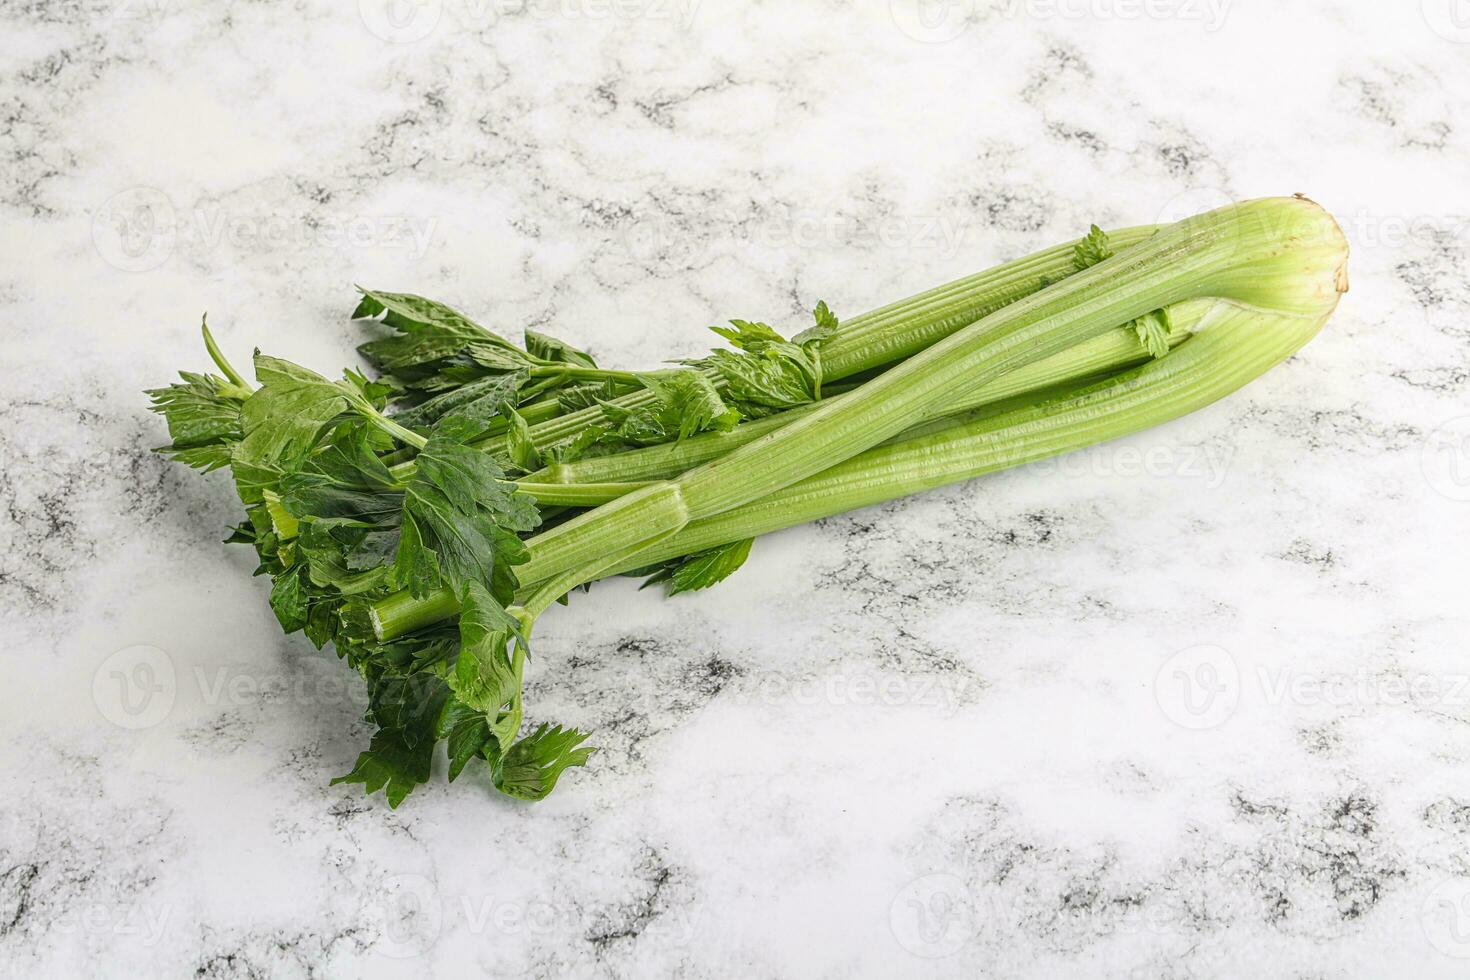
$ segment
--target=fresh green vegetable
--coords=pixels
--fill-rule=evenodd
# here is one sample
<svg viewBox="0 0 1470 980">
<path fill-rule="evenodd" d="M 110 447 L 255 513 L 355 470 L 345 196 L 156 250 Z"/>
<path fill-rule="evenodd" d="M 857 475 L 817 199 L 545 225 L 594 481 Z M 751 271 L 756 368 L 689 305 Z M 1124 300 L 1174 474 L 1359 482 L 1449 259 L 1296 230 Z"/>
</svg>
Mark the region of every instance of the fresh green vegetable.
<svg viewBox="0 0 1470 980">
<path fill-rule="evenodd" d="M 781 529 L 1075 450 L 1138 431 L 1202 408 L 1239 388 L 1290 356 L 1317 333 L 1332 309 L 1317 314 L 1269 312 L 1206 299 L 1171 308 L 1173 315 L 1198 319 L 1198 334 L 1169 356 L 1060 397 L 974 421 L 962 421 L 937 431 L 876 448 L 755 502 L 690 525 L 636 557 L 645 565 L 735 544 Z M 612 575 L 636 567 L 631 561 L 607 569 Z"/>
<path fill-rule="evenodd" d="M 825 385 L 893 364 L 986 315 L 1080 271 L 1096 252 L 1083 247 L 1086 239 L 1065 243 L 840 322 L 822 302 L 814 312 L 815 326 L 792 339 L 800 345 L 820 340 L 821 383 Z M 577 396 L 561 403 L 568 410 L 549 414 L 544 408 L 532 422 L 529 433 L 537 446 L 556 447 L 607 421 L 601 404 L 579 404 Z M 1128 248 L 1155 233 L 1155 225 L 1116 230 L 1107 237 L 1114 248 Z M 638 390 L 606 399 L 616 407 L 633 410 L 648 407 L 657 400 L 649 390 Z M 487 432 L 486 443 L 491 452 L 502 449 L 493 426 Z M 704 371 L 718 386 L 723 380 L 714 366 L 707 366 Z M 398 464 L 408 457 L 397 457 L 391 461 Z"/>
<path fill-rule="evenodd" d="M 204 471 L 229 466 L 247 515 L 230 539 L 255 546 L 282 627 L 334 648 L 367 682 L 376 734 L 344 781 L 383 791 L 394 806 L 429 776 L 436 745 L 446 743 L 451 781 L 480 759 L 491 784 L 515 799 L 539 800 L 591 753 L 584 733 L 543 723 L 523 737 L 522 686 L 534 621 L 573 588 L 604 576 L 640 569 L 672 594 L 712 586 L 741 567 L 755 538 L 772 530 L 1109 439 L 1183 414 L 1223 396 L 1288 356 L 1316 332 L 1345 288 L 1345 244 L 1330 217 L 1305 199 L 1272 199 L 1233 206 L 1171 226 L 1087 237 L 844 322 L 818 303 L 812 329 L 789 339 L 763 322 L 740 320 L 716 331 L 735 348 L 654 373 L 612 371 L 565 342 L 530 332 L 520 348 L 440 303 L 407 294 L 365 291 L 356 315 L 380 319 L 393 333 L 364 345 L 363 354 L 384 374 L 374 381 L 350 371 L 338 382 L 274 358 L 256 356 L 257 389 L 228 364 L 206 328 L 206 346 L 224 376 L 184 374 L 182 383 L 150 392 L 175 441 L 163 451 Z"/>
<path fill-rule="evenodd" d="M 1330 262 L 1343 239 L 1334 221 L 1311 201 L 1294 198 L 1247 202 L 1214 211 L 1161 230 L 1146 241 L 965 327 L 870 381 L 845 398 L 828 400 L 801 418 L 671 480 L 652 483 L 528 539 L 529 556 L 519 577 L 532 582 L 564 572 L 593 555 L 636 547 L 640 539 L 670 532 L 775 492 L 925 420 L 958 391 L 974 391 L 1004 374 L 1093 338 L 1120 323 L 1129 324 L 1159 308 L 1193 298 L 1217 297 L 1274 311 L 1295 312 L 1320 294 L 1320 271 L 1312 262 Z M 438 610 L 452 608 L 442 595 L 413 597 Z M 396 610 L 406 605 L 400 596 L 378 603 L 378 623 L 387 602 Z"/>
<path fill-rule="evenodd" d="M 706 433 L 680 441 L 567 463 L 556 463 L 526 477 L 521 486 L 542 501 L 553 503 L 601 503 L 625 491 L 627 483 L 671 477 L 730 452 L 813 412 L 818 403 L 811 403 L 740 425 L 727 433 Z M 930 414 L 936 417 L 947 416 L 1028 393 L 1042 391 L 1056 385 L 1106 374 L 1159 355 L 1141 341 L 1132 326 L 1111 330 L 1102 335 L 1004 375 L 976 390 L 951 393 Z M 1172 322 L 1163 339 L 1164 351 L 1182 342 L 1190 333 L 1186 326 Z M 598 485 L 606 485 L 605 496 L 594 497 Z M 611 491 L 620 485 L 625 488 L 618 493 Z"/>
</svg>

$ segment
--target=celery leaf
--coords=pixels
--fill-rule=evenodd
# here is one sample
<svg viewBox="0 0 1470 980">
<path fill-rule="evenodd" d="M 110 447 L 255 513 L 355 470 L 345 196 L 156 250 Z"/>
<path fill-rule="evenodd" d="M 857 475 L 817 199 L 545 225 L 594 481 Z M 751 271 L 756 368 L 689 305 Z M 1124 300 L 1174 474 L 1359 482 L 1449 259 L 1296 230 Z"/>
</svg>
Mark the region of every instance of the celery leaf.
<svg viewBox="0 0 1470 980">
<path fill-rule="evenodd" d="M 508 602 L 516 584 L 509 566 L 526 560 L 527 553 L 516 532 L 529 531 L 539 524 L 539 516 L 529 496 L 517 491 L 493 458 L 466 443 L 479 429 L 459 419 L 450 419 L 435 430 L 418 456 L 415 474 L 405 487 L 402 529 L 395 565 L 404 586 L 420 596 L 442 585 L 459 592 L 471 581 L 486 585 L 499 600 Z"/>
<path fill-rule="evenodd" d="M 535 446 L 526 420 L 512 408 L 506 406 L 502 413 L 508 423 L 507 444 L 511 461 L 516 467 L 525 472 L 535 471 L 541 467 L 541 456 Z"/>
<path fill-rule="evenodd" d="M 1160 358 L 1168 354 L 1170 349 L 1169 341 L 1170 325 L 1167 310 L 1159 309 L 1133 321 L 1131 325 L 1136 332 L 1140 342 L 1152 357 Z"/>
<path fill-rule="evenodd" d="M 523 350 L 444 304 L 413 294 L 366 290 L 353 314 L 354 318 L 382 317 L 381 322 L 397 331 L 395 335 L 363 343 L 357 349 L 368 361 L 403 385 L 430 390 L 455 387 L 484 373 L 496 373 L 531 367 L 537 362 Z"/>
<path fill-rule="evenodd" d="M 671 561 L 647 579 L 640 588 L 661 582 L 666 584 L 666 593 L 670 595 L 712 587 L 722 581 L 743 565 L 749 554 L 754 539 L 745 539 Z"/>
<path fill-rule="evenodd" d="M 580 746 L 589 736 L 576 730 L 542 724 L 536 731 L 522 739 L 492 760 L 492 782 L 501 792 L 518 799 L 533 801 L 542 799 L 552 791 L 560 776 L 567 768 L 584 765 L 594 749 Z"/>
<path fill-rule="evenodd" d="M 525 333 L 525 349 L 533 356 L 542 360 L 557 363 L 562 363 L 577 367 L 596 368 L 596 362 L 589 354 L 559 339 L 527 329 Z"/>
<path fill-rule="evenodd" d="M 236 457 L 244 462 L 259 464 L 291 463 L 303 457 L 310 451 L 330 422 L 348 410 L 349 394 L 339 385 L 307 369 L 286 361 L 257 353 L 254 360 L 257 379 L 261 385 L 242 405 L 241 415 L 244 438 L 237 446 Z"/>
<path fill-rule="evenodd" d="M 1083 271 L 1111 257 L 1115 254 L 1105 232 L 1094 223 L 1085 237 L 1073 247 L 1073 264 L 1077 271 Z"/>
<path fill-rule="evenodd" d="M 513 650 L 525 651 L 519 620 L 512 616 L 478 583 L 471 582 L 464 591 L 459 627 L 461 640 L 458 656 L 448 682 L 459 702 L 482 712 L 499 748 L 509 747 L 519 728 L 521 719 L 521 677 Z"/>
<path fill-rule="evenodd" d="M 710 327 L 713 331 L 728 340 L 739 351 L 715 350 L 705 358 L 687 363 L 711 369 L 719 376 L 730 399 L 738 403 L 782 410 L 819 399 L 822 377 L 819 353 L 820 336 L 800 343 L 786 340 L 766 323 L 738 320 L 730 320 L 731 327 Z"/>
<path fill-rule="evenodd" d="M 505 406 L 516 404 L 519 389 L 528 377 L 524 369 L 482 377 L 441 393 L 394 415 L 394 421 L 415 430 L 426 429 L 451 416 L 457 416 L 484 423 L 498 416 Z"/>
<path fill-rule="evenodd" d="M 483 712 L 452 699 L 446 706 L 439 724 L 439 737 L 446 739 L 449 760 L 448 779 L 452 783 L 471 759 L 481 757 L 492 736 Z"/>
<path fill-rule="evenodd" d="M 712 382 L 701 372 L 685 369 L 638 376 L 645 387 L 657 399 L 654 405 L 631 409 L 606 401 L 599 401 L 616 437 L 635 445 L 651 445 L 680 440 L 701 431 L 729 431 L 741 420 L 740 412 L 726 404 Z"/>
<path fill-rule="evenodd" d="M 152 401 L 151 410 L 164 416 L 173 443 L 156 451 L 206 472 L 229 464 L 232 445 L 242 438 L 241 399 L 232 385 L 224 379 L 214 375 L 180 372 L 183 383 L 146 391 Z"/>
<path fill-rule="evenodd" d="M 369 717 L 380 728 L 372 737 L 369 749 L 360 754 L 352 771 L 334 779 L 332 783 L 362 784 L 369 795 L 383 788 L 391 808 L 396 808 L 416 786 L 428 780 L 431 771 L 433 752 L 439 736 L 439 724 L 449 697 L 449 688 L 441 678 L 427 671 L 404 676 L 388 676 L 379 680 L 371 694 Z"/>
</svg>

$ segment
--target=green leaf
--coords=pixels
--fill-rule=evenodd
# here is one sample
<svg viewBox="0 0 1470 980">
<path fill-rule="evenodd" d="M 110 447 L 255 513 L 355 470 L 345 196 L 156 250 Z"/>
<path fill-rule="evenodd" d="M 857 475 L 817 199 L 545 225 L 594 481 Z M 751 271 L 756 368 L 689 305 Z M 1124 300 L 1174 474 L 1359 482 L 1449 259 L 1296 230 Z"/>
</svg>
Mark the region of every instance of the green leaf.
<svg viewBox="0 0 1470 980">
<path fill-rule="evenodd" d="M 597 365 L 592 357 L 584 351 L 553 337 L 526 329 L 525 334 L 525 342 L 526 350 L 535 357 L 548 361 L 595 369 Z"/>
<path fill-rule="evenodd" d="M 553 790 L 561 774 L 570 767 L 583 765 L 595 749 L 579 747 L 589 736 L 576 730 L 542 724 L 536 731 L 517 742 L 492 761 L 492 783 L 502 792 L 514 798 L 530 801 L 540 801 Z"/>
<path fill-rule="evenodd" d="M 1107 236 L 1098 225 L 1093 223 L 1088 234 L 1074 246 L 1073 263 L 1077 271 L 1083 271 L 1113 256 L 1114 252 Z"/>
<path fill-rule="evenodd" d="M 760 350 L 773 343 L 785 343 L 785 338 L 767 324 L 737 319 L 732 319 L 730 327 L 711 326 L 711 330 L 727 340 L 734 346 L 743 350 Z"/>
<path fill-rule="evenodd" d="M 434 432 L 416 458 L 416 475 L 411 485 L 431 485 L 443 491 L 455 507 L 465 513 L 471 513 L 478 508 L 487 507 L 498 512 L 509 512 L 513 506 L 514 483 L 504 482 L 504 472 L 491 456 L 468 444 L 478 434 L 479 428 L 458 418 L 448 420 Z M 530 530 L 529 525 L 516 530 Z"/>
<path fill-rule="evenodd" d="M 152 401 L 151 410 L 164 416 L 173 444 L 156 450 L 171 458 L 207 472 L 229 464 L 233 444 L 242 438 L 241 401 L 239 390 L 222 378 L 212 375 L 180 372 L 183 383 L 146 391 Z"/>
<path fill-rule="evenodd" d="M 663 423 L 658 407 L 644 407 L 630 410 L 613 402 L 602 402 L 601 406 L 606 417 L 611 426 L 610 431 L 619 439 L 635 445 L 651 445 L 672 441 L 675 437 Z"/>
<path fill-rule="evenodd" d="M 411 408 L 393 415 L 394 421 L 412 429 L 425 430 L 447 417 L 465 418 L 483 424 L 497 417 L 505 406 L 516 406 L 518 391 L 528 376 L 523 369 L 480 378 L 435 396 Z"/>
<path fill-rule="evenodd" d="M 740 420 L 740 413 L 726 404 L 712 382 L 701 372 L 685 368 L 656 374 L 639 375 L 639 379 L 656 398 L 655 405 L 630 410 L 609 402 L 601 402 L 605 415 L 612 424 L 612 431 L 618 438 L 635 445 L 651 445 L 679 440 L 701 431 L 730 431 Z"/>
<path fill-rule="evenodd" d="M 567 386 L 559 389 L 556 393 L 559 408 L 564 413 L 570 413 L 593 406 L 616 397 L 618 393 L 618 387 L 610 380 L 601 382 Z"/>
<path fill-rule="evenodd" d="M 448 779 L 453 782 L 472 758 L 483 757 L 487 745 L 493 737 L 483 712 L 452 699 L 446 705 L 439 726 L 439 736 L 446 739 L 449 760 Z"/>
<path fill-rule="evenodd" d="M 231 474 L 234 480 L 237 492 L 247 509 L 262 503 L 265 494 L 278 486 L 286 471 L 282 467 L 269 463 L 256 463 L 244 458 L 237 443 L 230 459 Z"/>
<path fill-rule="evenodd" d="M 382 316 L 382 322 L 397 331 L 397 335 L 364 343 L 358 349 L 373 365 L 407 383 L 414 384 L 436 374 L 446 360 L 465 358 L 491 370 L 513 370 L 531 366 L 534 362 L 519 348 L 444 304 L 412 294 L 364 290 L 362 299 L 352 316 L 357 318 Z"/>
<path fill-rule="evenodd" d="M 319 650 L 328 642 L 334 640 L 340 623 L 338 616 L 339 603 L 323 601 L 313 604 L 310 608 L 307 621 L 304 627 L 304 633 L 310 642 Z"/>
<path fill-rule="evenodd" d="M 811 345 L 829 338 L 838 332 L 840 324 L 838 317 L 831 311 L 825 301 L 818 301 L 813 310 L 814 325 L 794 336 L 793 342 L 804 346 Z"/>
<path fill-rule="evenodd" d="M 233 443 L 223 442 L 213 445 L 182 448 L 175 446 L 159 447 L 156 451 L 174 461 L 181 462 L 202 472 L 208 472 L 231 465 L 233 456 Z"/>
<path fill-rule="evenodd" d="M 480 582 L 502 601 L 508 601 L 516 585 L 509 566 L 525 561 L 529 555 L 515 533 L 531 530 L 539 524 L 539 515 L 529 495 L 518 492 L 492 457 L 466 444 L 479 430 L 461 420 L 451 418 L 437 428 L 418 455 L 415 474 L 406 486 L 399 549 L 395 564 L 395 577 L 417 597 L 445 584 L 459 593 L 467 582 Z"/>
<path fill-rule="evenodd" d="M 666 429 L 677 432 L 677 439 L 683 439 L 700 431 L 729 431 L 740 421 L 739 412 L 726 406 L 712 382 L 700 372 L 689 370 L 679 370 L 663 375 L 640 375 L 640 381 L 658 397 L 661 420 Z"/>
<path fill-rule="evenodd" d="M 390 399 L 401 392 L 398 386 L 388 380 L 380 379 L 370 379 L 360 371 L 348 367 L 344 372 L 343 384 L 358 395 L 361 403 L 366 403 L 375 411 L 382 411 Z"/>
<path fill-rule="evenodd" d="M 421 672 L 405 676 L 388 676 L 379 681 L 372 693 L 368 718 L 380 727 L 372 738 L 369 749 L 360 754 L 352 771 L 331 783 L 363 784 L 368 795 L 384 788 L 390 807 L 396 808 L 417 785 L 427 781 L 431 772 L 433 750 L 439 736 L 439 726 L 450 691 L 443 680 L 432 673 Z"/>
<path fill-rule="evenodd" d="M 830 309 L 824 300 L 819 300 L 813 311 L 814 319 L 816 328 L 829 333 L 838 329 L 839 325 L 839 319 Z"/>
<path fill-rule="evenodd" d="M 541 468 L 541 457 L 535 446 L 527 423 L 523 417 L 513 409 L 508 407 L 503 410 L 503 416 L 508 422 L 507 441 L 511 462 L 522 471 L 531 472 Z"/>
<path fill-rule="evenodd" d="M 235 458 L 243 462 L 257 464 L 294 463 L 309 452 L 328 425 L 348 408 L 348 394 L 338 385 L 307 369 L 286 361 L 256 353 L 255 372 L 262 386 L 245 401 L 241 410 L 244 438 L 237 446 Z"/>
<path fill-rule="evenodd" d="M 387 366 L 400 366 L 411 361 L 399 360 L 400 355 L 419 352 L 435 341 L 443 342 L 452 353 L 463 349 L 465 343 L 479 341 L 511 346 L 509 342 L 445 304 L 415 294 L 363 289 L 361 299 L 351 316 L 356 319 L 382 316 L 382 322 L 400 332 L 401 336 L 365 344 L 389 358 Z"/>
<path fill-rule="evenodd" d="M 405 506 L 401 519 L 400 536 L 393 567 L 393 580 L 401 587 L 416 597 L 423 597 L 439 588 L 442 578 L 438 555 L 422 529 L 416 515 Z"/>
<path fill-rule="evenodd" d="M 465 348 L 464 356 L 480 367 L 492 372 L 513 372 L 527 369 L 536 363 L 522 350 L 502 341 L 495 343 L 476 341 L 471 343 Z"/>
<path fill-rule="evenodd" d="M 543 461 L 549 463 L 569 463 L 584 457 L 595 447 L 623 446 L 622 438 L 605 426 L 591 424 L 582 428 L 572 437 L 552 445 L 542 452 Z"/>
<path fill-rule="evenodd" d="M 519 729 L 521 717 L 521 681 L 517 652 L 523 657 L 526 651 L 520 621 L 512 616 L 480 583 L 467 584 L 461 598 L 460 651 L 448 683 L 459 701 L 483 713 L 489 729 L 500 747 L 508 747 Z"/>
<path fill-rule="evenodd" d="M 755 355 L 716 350 L 700 362 L 716 370 L 723 382 L 726 394 L 737 403 L 749 403 L 783 410 L 811 402 L 816 394 L 808 367 L 778 352 Z"/>
<path fill-rule="evenodd" d="M 671 596 L 684 592 L 699 590 L 714 586 L 736 571 L 747 560 L 754 539 L 744 539 L 670 562 L 644 582 L 640 589 L 659 582 L 666 583 L 667 594 Z"/>
<path fill-rule="evenodd" d="M 396 481 L 379 454 L 392 448 L 392 440 L 363 419 L 353 418 L 339 424 L 301 465 L 301 472 L 321 475 L 345 486 L 366 490 L 389 491 L 398 489 Z"/>
<path fill-rule="evenodd" d="M 319 588 L 332 588 L 346 597 L 371 591 L 388 583 L 392 570 L 389 563 L 397 545 L 397 533 L 372 532 L 358 528 L 338 526 L 313 521 L 303 525 L 295 543 L 297 551 L 306 561 L 311 583 Z"/>
<path fill-rule="evenodd" d="M 304 471 L 283 475 L 279 484 L 279 504 L 290 515 L 300 521 L 312 520 L 354 524 L 362 527 L 379 528 L 396 526 L 402 509 L 403 492 L 348 484 L 321 473 Z"/>
<path fill-rule="evenodd" d="M 298 567 L 283 572 L 274 578 L 270 598 L 270 604 L 284 632 L 289 634 L 301 629 L 306 625 L 309 613 L 307 593 L 303 579 L 304 568 Z"/>
<path fill-rule="evenodd" d="M 511 638 L 518 634 L 519 622 L 477 582 L 469 582 L 463 591 L 459 625 L 461 641 L 459 657 L 448 683 L 460 701 L 488 714 L 497 714 L 518 692 L 518 682 L 508 650 Z"/>
<path fill-rule="evenodd" d="M 232 544 L 255 544 L 257 540 L 257 535 L 248 521 L 240 525 L 232 527 L 230 535 L 222 542 Z"/>
<path fill-rule="evenodd" d="M 724 384 L 726 396 L 738 403 L 783 410 L 819 399 L 822 376 L 818 351 L 823 335 L 804 334 L 802 343 L 787 341 L 771 327 L 763 323 L 732 319 L 732 328 L 711 327 L 714 331 L 729 341 L 741 351 L 715 350 L 706 358 L 688 363 L 713 369 Z"/>
<path fill-rule="evenodd" d="M 1135 320 L 1131 324 L 1141 342 L 1153 358 L 1160 358 L 1168 354 L 1170 350 L 1169 340 L 1170 326 L 1167 310 L 1159 309 Z"/>
</svg>

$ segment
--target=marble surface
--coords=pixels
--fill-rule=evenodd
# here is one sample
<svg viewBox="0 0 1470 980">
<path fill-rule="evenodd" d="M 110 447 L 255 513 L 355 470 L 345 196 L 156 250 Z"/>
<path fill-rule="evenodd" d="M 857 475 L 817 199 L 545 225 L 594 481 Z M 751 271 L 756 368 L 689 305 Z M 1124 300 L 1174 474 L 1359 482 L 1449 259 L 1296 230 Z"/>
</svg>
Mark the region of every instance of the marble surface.
<svg viewBox="0 0 1470 980">
<path fill-rule="evenodd" d="M 18 0 L 0 5 L 0 609 L 7 639 L 0 654 L 0 972 L 19 977 L 131 976 L 1044 977 L 1461 977 L 1470 971 L 1470 670 L 1465 645 L 1470 446 L 1470 234 L 1470 29 L 1452 1 L 1104 0 L 718 4 L 704 0 L 451 0 L 208 4 L 163 0 Z M 353 282 L 442 296 L 497 328 L 545 327 L 624 367 L 703 349 L 706 324 L 737 315 L 793 325 L 818 297 L 848 315 L 1085 230 L 1179 216 L 1230 198 L 1305 192 L 1337 214 L 1353 240 L 1352 290 L 1327 330 L 1295 359 L 1221 405 L 1110 447 L 776 535 L 721 589 L 671 602 L 619 582 L 545 618 L 529 684 L 531 711 L 591 729 L 602 751 L 541 806 L 511 805 L 475 779 L 426 786 L 398 810 L 327 780 L 349 768 L 365 738 L 361 692 L 338 661 L 278 633 L 246 554 L 219 542 L 236 513 L 229 488 L 148 454 L 163 437 L 139 390 L 206 363 L 195 334 L 201 310 L 237 358 L 256 345 L 327 371 L 349 360 Z"/>
</svg>

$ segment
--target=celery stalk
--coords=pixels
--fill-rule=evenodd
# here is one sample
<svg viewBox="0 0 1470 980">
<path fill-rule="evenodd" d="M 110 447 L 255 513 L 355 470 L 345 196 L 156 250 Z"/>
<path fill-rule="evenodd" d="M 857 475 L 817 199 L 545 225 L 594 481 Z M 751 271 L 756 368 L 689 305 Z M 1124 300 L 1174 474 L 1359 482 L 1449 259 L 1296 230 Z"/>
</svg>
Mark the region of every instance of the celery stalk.
<svg viewBox="0 0 1470 980">
<path fill-rule="evenodd" d="M 712 460 L 813 412 L 821 403 L 815 403 L 742 424 L 729 433 L 704 433 L 679 442 L 663 444 L 547 467 L 518 481 L 522 488 L 547 504 L 579 506 L 613 499 L 591 490 L 593 486 L 622 487 L 615 496 L 636 488 L 630 484 L 672 477 L 693 467 Z M 1150 356 L 1134 329 L 1124 327 L 1115 329 L 1043 360 L 1018 369 L 972 391 L 959 390 L 934 410 L 933 417 L 942 417 L 1069 382 L 1109 373 L 1147 360 Z M 1176 346 L 1188 336 L 1188 328 L 1171 318 L 1169 343 Z M 851 392 L 833 397 L 851 397 Z"/>
<path fill-rule="evenodd" d="M 1166 358 L 1149 363 L 1074 396 L 1051 403 L 1032 406 L 876 448 L 760 500 L 690 524 L 661 543 L 606 571 L 610 575 L 1079 449 L 1142 430 L 1196 410 L 1230 394 L 1291 355 L 1317 333 L 1328 314 L 1270 314 L 1218 300 L 1210 305 L 1200 325 L 1201 331 Z"/>
<path fill-rule="evenodd" d="M 1219 299 L 1250 307 L 1261 316 L 1303 316 L 1319 327 L 1345 287 L 1346 244 L 1336 223 L 1315 204 L 1302 198 L 1277 198 L 1233 205 L 1165 227 L 1142 243 L 955 332 L 840 399 L 831 399 L 796 421 L 672 480 L 647 486 L 529 539 L 530 560 L 516 570 L 523 583 L 553 578 L 606 554 L 619 552 L 759 500 L 873 447 L 932 415 L 954 389 L 976 389 L 1007 373 L 1086 341 L 1154 309 L 1194 299 Z M 417 601 L 400 594 L 378 601 L 374 616 L 380 635 L 385 638 L 453 613 L 453 598 L 434 594 Z M 1104 439 L 1111 425 L 1147 425 L 1177 415 L 1160 392 L 1156 401 L 1131 402 L 1127 419 L 1104 418 L 1098 423 Z M 943 455 L 930 461 L 936 473 L 944 473 Z M 647 563 L 651 547 L 630 560 Z"/>
<path fill-rule="evenodd" d="M 1076 239 L 952 282 L 843 321 L 836 333 L 821 346 L 823 381 L 835 381 L 906 358 L 981 317 L 1036 292 L 1046 282 L 1073 274 L 1073 255 Z M 537 445 L 552 445 L 603 419 L 602 409 L 596 407 L 568 413 L 533 424 L 529 431 Z M 1110 239 L 1119 252 L 1152 236 L 1158 226 L 1139 226 L 1109 232 Z M 615 405 L 632 409 L 653 403 L 653 396 L 642 390 L 612 399 Z M 486 444 L 491 451 L 501 448 L 503 438 Z"/>
</svg>

